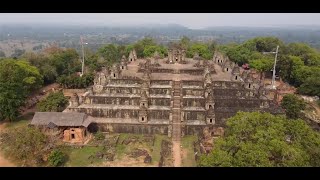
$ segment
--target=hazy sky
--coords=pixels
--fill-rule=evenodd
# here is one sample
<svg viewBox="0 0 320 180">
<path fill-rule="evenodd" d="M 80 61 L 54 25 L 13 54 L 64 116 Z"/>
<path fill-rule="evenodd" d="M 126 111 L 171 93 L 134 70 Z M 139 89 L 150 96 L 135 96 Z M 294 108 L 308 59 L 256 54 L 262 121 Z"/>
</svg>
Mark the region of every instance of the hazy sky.
<svg viewBox="0 0 320 180">
<path fill-rule="evenodd" d="M 262 26 L 295 25 L 320 25 L 320 13 L 210 13 L 212 14 L 204 13 L 127 13 L 86 13 L 35 13 L 4 13 L 0 15 L 0 24 L 9 23 L 29 23 L 64 24 L 75 24 L 90 25 L 94 24 L 107 25 L 113 24 L 114 25 L 121 25 L 150 24 L 148 23 L 157 24 L 172 24 L 170 23 L 178 24 L 195 29 L 213 26 Z"/>
</svg>

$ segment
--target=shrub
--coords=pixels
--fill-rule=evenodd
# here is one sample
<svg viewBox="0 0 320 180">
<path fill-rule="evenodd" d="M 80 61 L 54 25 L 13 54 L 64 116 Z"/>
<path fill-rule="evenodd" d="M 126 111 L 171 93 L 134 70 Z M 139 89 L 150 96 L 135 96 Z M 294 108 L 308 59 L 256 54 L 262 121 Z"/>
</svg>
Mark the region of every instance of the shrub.
<svg viewBox="0 0 320 180">
<path fill-rule="evenodd" d="M 37 105 L 37 109 L 42 112 L 62 112 L 65 108 L 68 103 L 68 102 L 67 98 L 63 95 L 63 93 L 59 91 L 59 92 L 54 93 L 50 93 L 46 98 L 40 101 Z"/>
<path fill-rule="evenodd" d="M 57 150 L 53 150 L 50 154 L 48 158 L 49 165 L 52 166 L 56 167 L 64 164 L 65 163 L 66 155 L 61 152 L 62 151 Z"/>
<path fill-rule="evenodd" d="M 100 131 L 99 130 L 96 134 L 95 132 L 95 139 L 98 140 L 104 140 L 105 139 L 105 135 Z"/>
</svg>

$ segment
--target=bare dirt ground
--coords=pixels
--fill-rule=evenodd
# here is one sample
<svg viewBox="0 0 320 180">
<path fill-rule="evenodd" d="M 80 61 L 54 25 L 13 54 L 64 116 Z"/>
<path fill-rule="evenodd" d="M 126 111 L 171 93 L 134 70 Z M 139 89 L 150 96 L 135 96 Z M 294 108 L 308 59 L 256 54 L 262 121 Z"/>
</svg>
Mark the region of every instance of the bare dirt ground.
<svg viewBox="0 0 320 180">
<path fill-rule="evenodd" d="M 181 155 L 184 160 L 188 158 L 188 154 L 187 150 L 186 150 L 182 148 L 181 151 Z M 185 167 L 185 166 L 184 165 L 184 167 Z"/>
<path fill-rule="evenodd" d="M 0 167 L 15 167 L 15 165 L 11 162 L 5 158 L 4 157 L 2 153 L 0 151 Z M 0 126 L 0 133 L 5 127 L 6 123 L 1 123 Z"/>
<path fill-rule="evenodd" d="M 175 167 L 181 167 L 181 145 L 180 141 L 173 141 L 173 149 L 172 147 L 173 152 L 174 166 Z"/>
</svg>

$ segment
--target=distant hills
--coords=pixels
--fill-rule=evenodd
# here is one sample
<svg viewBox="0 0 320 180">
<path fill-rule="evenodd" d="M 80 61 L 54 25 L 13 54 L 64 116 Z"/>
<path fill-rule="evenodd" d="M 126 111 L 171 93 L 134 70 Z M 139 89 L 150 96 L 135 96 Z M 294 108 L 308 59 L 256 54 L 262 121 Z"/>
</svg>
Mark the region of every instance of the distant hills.
<svg viewBox="0 0 320 180">
<path fill-rule="evenodd" d="M 167 43 L 173 39 L 175 40 L 179 39 L 183 36 L 187 36 L 194 41 L 210 41 L 214 40 L 219 43 L 228 43 L 232 42 L 239 43 L 258 36 L 274 36 L 279 38 L 286 42 L 300 42 L 309 43 L 312 47 L 320 48 L 320 26 L 300 25 L 286 25 L 276 26 L 254 27 L 224 26 L 209 27 L 201 29 L 193 29 L 177 24 L 148 24 L 126 25 L 116 25 L 114 24 L 109 26 L 101 25 L 68 25 L 46 24 L 4 24 L 0 26 L 0 41 L 11 39 L 17 40 L 24 39 L 36 40 L 41 42 L 46 41 L 53 41 L 68 47 L 78 46 L 79 42 L 79 36 L 82 35 L 86 37 L 89 42 L 97 48 L 99 45 L 109 43 L 126 44 L 134 42 L 145 37 L 152 37 L 160 43 Z"/>
</svg>

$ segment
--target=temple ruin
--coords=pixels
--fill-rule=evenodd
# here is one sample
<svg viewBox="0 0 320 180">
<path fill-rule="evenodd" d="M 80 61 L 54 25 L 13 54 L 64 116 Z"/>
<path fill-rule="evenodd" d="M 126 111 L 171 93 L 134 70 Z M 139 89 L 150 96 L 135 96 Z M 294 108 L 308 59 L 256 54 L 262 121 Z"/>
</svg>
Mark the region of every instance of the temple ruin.
<svg viewBox="0 0 320 180">
<path fill-rule="evenodd" d="M 93 86 L 80 98 L 76 94 L 71 98 L 69 107 L 63 112 L 78 112 L 87 114 L 86 123 L 89 131 L 115 132 L 122 133 L 165 134 L 174 139 L 178 139 L 185 135 L 192 135 L 202 133 L 204 128 L 208 129 L 214 134 L 218 134 L 225 125 L 226 119 L 234 115 L 239 111 L 254 111 L 269 112 L 274 114 L 283 113 L 277 102 L 277 93 L 264 88 L 264 84 L 260 82 L 260 78 L 254 77 L 249 71 L 245 71 L 219 53 L 215 53 L 213 60 L 205 60 L 197 55 L 193 58 L 186 58 L 185 50 L 171 48 L 168 52 L 168 56 L 162 59 L 157 54 L 151 59 L 138 59 L 135 52 L 131 50 L 129 58 L 123 57 L 120 62 L 109 68 L 104 68 L 96 75 Z M 219 132 L 215 132 L 218 128 Z"/>
</svg>

